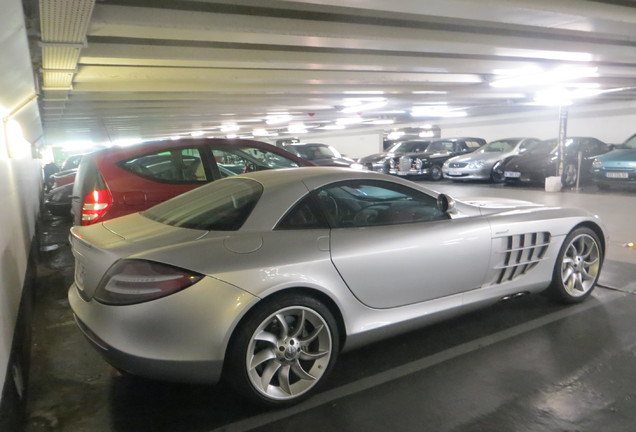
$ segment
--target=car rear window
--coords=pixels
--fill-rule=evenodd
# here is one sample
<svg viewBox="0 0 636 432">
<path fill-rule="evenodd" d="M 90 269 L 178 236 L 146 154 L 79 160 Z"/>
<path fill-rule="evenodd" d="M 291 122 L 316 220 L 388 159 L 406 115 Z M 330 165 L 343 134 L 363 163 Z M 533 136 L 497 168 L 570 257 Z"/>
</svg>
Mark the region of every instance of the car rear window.
<svg viewBox="0 0 636 432">
<path fill-rule="evenodd" d="M 171 199 L 142 212 L 143 216 L 158 222 L 172 226 L 203 230 L 232 231 L 240 229 L 251 213 L 262 193 L 263 189 L 260 183 L 250 179 L 240 178 L 229 178 L 222 180 L 216 181 Z"/>
</svg>

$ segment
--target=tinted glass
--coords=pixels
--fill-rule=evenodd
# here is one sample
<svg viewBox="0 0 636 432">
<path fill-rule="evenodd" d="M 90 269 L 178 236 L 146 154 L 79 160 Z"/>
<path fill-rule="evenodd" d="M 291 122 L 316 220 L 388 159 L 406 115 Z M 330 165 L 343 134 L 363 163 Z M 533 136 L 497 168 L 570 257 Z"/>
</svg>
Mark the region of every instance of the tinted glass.
<svg viewBox="0 0 636 432">
<path fill-rule="evenodd" d="M 516 145 L 517 141 L 513 140 L 501 140 L 495 141 L 489 143 L 482 147 L 479 151 L 481 153 L 498 153 L 509 152 L 513 150 Z"/>
<path fill-rule="evenodd" d="M 321 190 L 316 194 L 322 210 L 327 217 L 331 225 L 336 228 L 353 227 L 362 227 L 423 222 L 445 219 L 449 216 L 438 209 L 436 198 L 430 196 L 402 185 L 379 181 L 373 181 L 365 182 L 355 181 L 339 183 Z"/>
<path fill-rule="evenodd" d="M 330 228 L 327 222 L 324 218 L 320 210 L 311 196 L 307 196 L 292 208 L 284 217 L 278 225 L 277 229 L 287 230 L 294 229 L 303 229 Z"/>
<path fill-rule="evenodd" d="M 249 179 L 237 178 L 213 182 L 207 186 L 196 189 L 157 205 L 142 213 L 142 215 L 158 222 L 173 226 L 193 229 L 226 231 L 239 230 L 251 213 L 262 193 L 262 186 L 257 182 Z"/>
<path fill-rule="evenodd" d="M 624 144 L 624 146 L 625 148 L 636 149 L 636 135 L 634 135 L 628 139 Z"/>
<path fill-rule="evenodd" d="M 189 149 L 174 149 L 141 156 L 126 160 L 119 163 L 120 167 L 140 176 L 161 182 L 178 183 L 206 182 L 211 181 L 206 172 L 199 150 L 195 148 Z"/>
<path fill-rule="evenodd" d="M 293 167 L 298 167 L 299 164 L 278 154 L 265 150 L 254 147 L 228 147 L 226 148 L 218 148 L 212 149 L 212 152 L 220 171 L 222 177 L 230 176 L 247 172 L 269 169 Z"/>
<path fill-rule="evenodd" d="M 425 152 L 426 153 L 451 152 L 453 151 L 453 142 L 451 141 L 433 141 L 427 148 Z"/>
</svg>

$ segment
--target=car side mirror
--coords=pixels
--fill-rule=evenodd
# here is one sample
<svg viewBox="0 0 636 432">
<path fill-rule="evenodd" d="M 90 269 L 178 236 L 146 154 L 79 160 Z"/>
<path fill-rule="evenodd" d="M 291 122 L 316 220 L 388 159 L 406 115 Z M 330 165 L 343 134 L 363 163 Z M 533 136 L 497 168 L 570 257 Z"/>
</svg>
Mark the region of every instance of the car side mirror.
<svg viewBox="0 0 636 432">
<path fill-rule="evenodd" d="M 445 194 L 440 194 L 437 199 L 437 206 L 439 210 L 446 214 L 452 214 L 456 212 L 455 204 L 455 200 L 451 197 Z"/>
</svg>

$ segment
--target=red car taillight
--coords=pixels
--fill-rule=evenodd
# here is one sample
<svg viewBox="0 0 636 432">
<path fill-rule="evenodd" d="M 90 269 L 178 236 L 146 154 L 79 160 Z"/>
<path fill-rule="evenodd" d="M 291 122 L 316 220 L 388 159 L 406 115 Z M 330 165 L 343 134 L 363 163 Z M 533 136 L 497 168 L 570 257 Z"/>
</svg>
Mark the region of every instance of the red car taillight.
<svg viewBox="0 0 636 432">
<path fill-rule="evenodd" d="M 142 260 L 120 260 L 110 268 L 102 279 L 96 291 L 94 298 L 101 303 L 113 305 L 126 305 L 144 302 L 164 297 L 182 290 L 192 285 L 202 279 L 203 275 L 183 269 L 160 263 Z"/>
<path fill-rule="evenodd" d="M 94 190 L 85 196 L 81 212 L 81 225 L 90 225 L 99 221 L 105 214 L 112 205 L 112 195 L 108 189 L 101 189 L 97 190 Z"/>
</svg>

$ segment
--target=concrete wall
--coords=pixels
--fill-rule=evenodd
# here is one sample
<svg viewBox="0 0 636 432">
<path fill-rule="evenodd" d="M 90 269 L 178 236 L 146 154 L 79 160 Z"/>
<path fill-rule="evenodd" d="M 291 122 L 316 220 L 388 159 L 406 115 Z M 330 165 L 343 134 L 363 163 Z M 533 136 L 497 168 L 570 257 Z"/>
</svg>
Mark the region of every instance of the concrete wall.
<svg viewBox="0 0 636 432">
<path fill-rule="evenodd" d="M 24 378 L 27 372 L 30 324 L 24 317 L 29 315 L 31 300 L 27 294 L 27 274 L 33 274 L 33 260 L 31 260 L 40 203 L 41 183 L 41 165 L 39 160 L 33 158 L 32 144 L 43 135 L 37 105 L 33 73 L 21 0 L 1 0 L 0 5 L 0 43 L 3 67 L 0 71 L 0 200 L 2 207 L 0 211 L 0 382 L 2 399 L 0 399 L 0 430 L 14 430 L 20 419 L 19 414 L 24 404 Z"/>
</svg>

